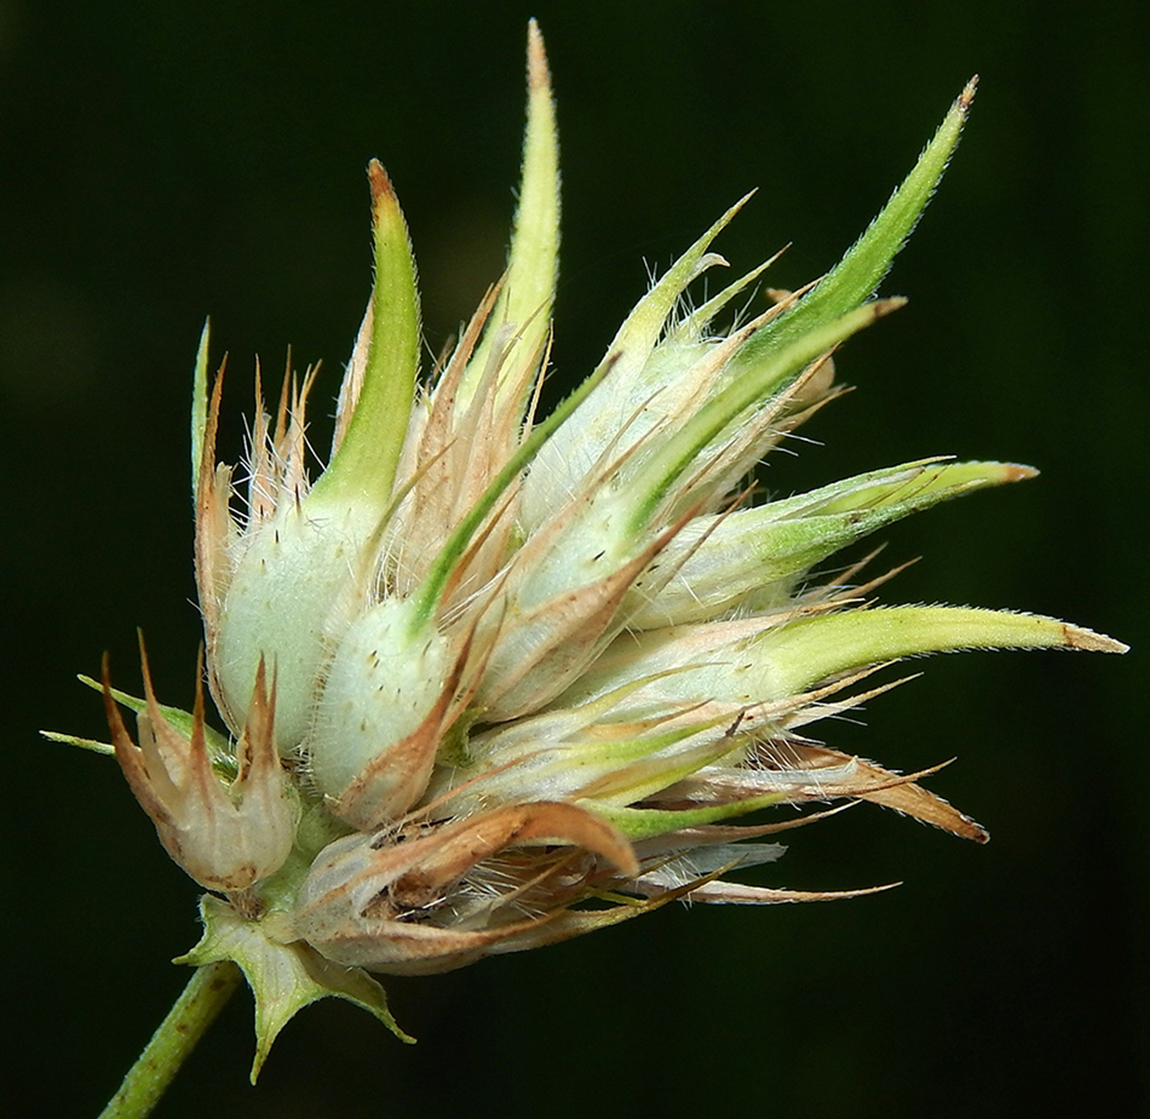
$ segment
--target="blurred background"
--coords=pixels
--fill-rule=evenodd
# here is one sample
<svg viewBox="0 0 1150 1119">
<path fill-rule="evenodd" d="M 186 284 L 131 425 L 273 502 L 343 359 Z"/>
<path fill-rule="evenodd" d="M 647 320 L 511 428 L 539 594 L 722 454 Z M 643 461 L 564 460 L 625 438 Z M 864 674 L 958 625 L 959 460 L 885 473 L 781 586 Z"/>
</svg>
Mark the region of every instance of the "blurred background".
<svg viewBox="0 0 1150 1119">
<path fill-rule="evenodd" d="M 119 684 L 136 691 L 135 627 L 145 630 L 161 698 L 190 705 L 200 628 L 193 599 L 186 415 L 192 362 L 204 315 L 213 316 L 213 362 L 231 352 L 223 458 L 238 457 L 255 354 L 269 371 L 323 361 L 312 440 L 326 447 L 329 408 L 370 288 L 367 159 L 385 162 L 405 208 L 421 270 L 428 352 L 437 352 L 501 270 L 519 160 L 526 19 L 538 15 L 551 54 L 562 142 L 565 229 L 551 397 L 589 370 L 648 281 L 745 190 L 762 189 L 716 246 L 740 272 L 793 241 L 768 281 L 794 287 L 826 270 L 883 204 L 972 72 L 983 78 L 970 127 L 940 193 L 882 290 L 910 296 L 909 307 L 848 345 L 837 368 L 857 390 L 819 415 L 762 473 L 771 493 L 794 493 L 857 471 L 940 453 L 1036 463 L 1040 479 L 934 510 L 885 533 L 884 563 L 926 557 L 882 591 L 883 601 L 944 601 L 1054 613 L 1133 643 L 1128 657 L 1022 653 L 939 658 L 857 721 L 821 724 L 828 742 L 908 771 L 957 757 L 930 785 L 990 828 L 994 841 L 981 849 L 867 805 L 791 837 L 788 856 L 755 880 L 799 889 L 906 883 L 893 893 L 830 905 L 747 910 L 674 907 L 585 940 L 439 977 L 389 983 L 394 1012 L 420 1044 L 405 1048 L 368 1016 L 332 1000 L 304 1011 L 283 1033 L 254 1092 L 245 1081 L 253 1049 L 250 998 L 236 996 L 159 1110 L 165 1116 L 587 1115 L 990 1116 L 1146 1113 L 1148 838 L 1144 730 L 1134 707 L 1149 641 L 1140 478 L 1147 476 L 1145 318 L 1150 60 L 1146 8 L 1115 2 L 808 3 L 286 3 L 0 0 L 0 391 L 3 395 L 4 857 L 5 1088 L 35 1116 L 95 1115 L 187 979 L 169 960 L 196 941 L 195 886 L 167 859 L 111 760 L 38 739 L 38 727 L 103 736 L 100 700 L 73 680 L 110 650 Z"/>
</svg>

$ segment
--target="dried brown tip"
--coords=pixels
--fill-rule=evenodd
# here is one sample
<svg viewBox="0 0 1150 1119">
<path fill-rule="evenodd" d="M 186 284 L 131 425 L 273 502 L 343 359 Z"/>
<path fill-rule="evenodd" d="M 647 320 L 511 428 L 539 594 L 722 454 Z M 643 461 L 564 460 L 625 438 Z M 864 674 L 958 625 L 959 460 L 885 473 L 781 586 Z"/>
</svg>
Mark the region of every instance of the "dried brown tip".
<svg viewBox="0 0 1150 1119">
<path fill-rule="evenodd" d="M 529 22 L 528 33 L 528 74 L 529 90 L 533 92 L 550 89 L 551 83 L 544 42 L 536 20 L 532 18 Z"/>
<path fill-rule="evenodd" d="M 1033 467 L 1021 464 L 1008 463 L 1004 465 L 1004 481 L 1008 483 L 1031 479 L 1036 477 L 1041 473 L 1038 469 Z"/>
<path fill-rule="evenodd" d="M 112 693 L 112 688 L 110 674 L 110 654 L 106 651 L 102 654 L 101 667 L 101 673 L 102 691 L 108 723 L 114 736 L 119 732 L 126 733 L 126 729 Z"/>
<path fill-rule="evenodd" d="M 900 309 L 907 304 L 908 298 L 901 296 L 895 296 L 877 300 L 870 304 L 873 310 L 874 318 L 877 320 Z"/>
<path fill-rule="evenodd" d="M 377 205 L 384 198 L 395 198 L 395 193 L 388 175 L 382 165 L 377 159 L 372 158 L 368 166 L 368 172 L 373 204 Z"/>
<path fill-rule="evenodd" d="M 1077 650 L 1124 654 L 1129 650 L 1129 646 L 1106 635 L 1096 633 L 1088 629 L 1064 623 L 1062 627 L 1062 631 L 1065 647 Z"/>
<path fill-rule="evenodd" d="M 967 113 L 974 98 L 979 80 L 979 75 L 974 74 L 965 87 L 957 102 L 957 107 L 964 115 Z"/>
</svg>

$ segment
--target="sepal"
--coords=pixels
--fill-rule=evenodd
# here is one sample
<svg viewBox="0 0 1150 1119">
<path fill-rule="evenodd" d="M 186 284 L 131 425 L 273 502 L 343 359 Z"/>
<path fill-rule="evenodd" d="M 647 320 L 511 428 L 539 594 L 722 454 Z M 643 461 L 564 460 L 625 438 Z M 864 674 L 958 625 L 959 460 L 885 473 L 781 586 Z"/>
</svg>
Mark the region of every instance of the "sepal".
<svg viewBox="0 0 1150 1119">
<path fill-rule="evenodd" d="M 909 237 L 935 190 L 957 145 L 974 98 L 977 82 L 975 76 L 956 100 L 913 168 L 872 223 L 841 260 L 794 308 L 757 336 L 740 355 L 740 363 L 753 364 L 813 327 L 838 317 L 870 297 L 886 274 L 894 258 Z"/>
<path fill-rule="evenodd" d="M 283 942 L 274 935 L 280 916 L 273 913 L 262 921 L 247 920 L 222 899 L 206 894 L 199 904 L 205 932 L 196 946 L 173 963 L 200 966 L 229 959 L 239 965 L 254 995 L 257 1046 L 250 1077 L 254 1084 L 278 1034 L 299 1010 L 324 997 L 339 997 L 371 1013 L 402 1041 L 409 1043 L 416 1041 L 398 1026 L 387 1006 L 386 994 L 380 984 L 359 968 L 345 968 L 328 960 L 303 941 Z"/>
<path fill-rule="evenodd" d="M 456 681 L 452 675 L 449 643 L 430 622 L 413 623 L 413 600 L 386 599 L 365 612 L 349 628 L 332 659 L 307 745 L 312 778 L 329 798 L 338 816 L 366 830 L 400 815 L 421 796 L 428 782 Z"/>
<path fill-rule="evenodd" d="M 563 917 L 566 903 L 582 897 L 586 884 L 612 874 L 632 879 L 640 869 L 630 844 L 605 820 L 572 804 L 544 802 L 510 806 L 433 826 L 415 826 L 408 832 L 352 835 L 336 841 L 319 854 L 300 889 L 291 922 L 293 934 L 308 941 L 334 962 L 387 973 L 422 974 L 444 971 L 469 963 Z M 467 881 L 494 857 L 515 852 L 490 872 L 500 886 L 491 890 Z M 531 916 L 533 888 L 543 891 L 543 911 Z"/>
<path fill-rule="evenodd" d="M 465 409 L 488 374 L 489 364 L 498 353 L 499 332 L 506 327 L 516 332 L 503 357 L 494 394 L 499 399 L 509 390 L 519 389 L 518 409 L 527 401 L 519 385 L 507 375 L 524 355 L 537 356 L 549 332 L 558 271 L 560 192 L 557 132 L 550 74 L 541 33 L 534 18 L 529 22 L 527 123 L 523 143 L 523 165 L 506 278 L 483 337 L 470 360 L 457 392 L 457 408 Z"/>
<path fill-rule="evenodd" d="M 994 462 L 947 463 L 937 460 L 926 460 L 859 475 L 805 494 L 751 508 L 694 519 L 663 553 L 659 562 L 676 573 L 665 586 L 628 617 L 630 628 L 648 629 L 707 620 L 739 608 L 761 613 L 784 605 L 795 584 L 814 564 L 894 521 L 942 501 L 988 486 L 1023 480 L 1038 473 L 1030 467 Z"/>
<path fill-rule="evenodd" d="M 268 694 L 261 661 L 245 727 L 236 751 L 237 773 L 228 784 L 217 775 L 207 748 L 204 733 L 202 671 L 197 673 L 197 692 L 191 732 L 187 735 L 168 721 L 155 699 L 147 660 L 141 645 L 146 704 L 138 719 L 139 747 L 132 741 L 113 697 L 105 659 L 104 674 L 105 707 L 118 762 L 138 801 L 152 819 L 161 842 L 173 859 L 202 886 L 238 895 L 281 868 L 290 853 L 300 812 L 298 792 L 281 766 L 274 745 L 275 687 Z"/>
<path fill-rule="evenodd" d="M 748 661 L 754 664 L 745 680 L 756 679 L 755 688 L 762 700 L 797 693 L 830 676 L 864 666 L 922 654 L 971 649 L 1061 648 L 1122 654 L 1128 647 L 1108 637 L 1046 616 L 953 606 L 894 606 L 841 612 L 795 621 L 765 635 L 755 643 Z"/>
</svg>

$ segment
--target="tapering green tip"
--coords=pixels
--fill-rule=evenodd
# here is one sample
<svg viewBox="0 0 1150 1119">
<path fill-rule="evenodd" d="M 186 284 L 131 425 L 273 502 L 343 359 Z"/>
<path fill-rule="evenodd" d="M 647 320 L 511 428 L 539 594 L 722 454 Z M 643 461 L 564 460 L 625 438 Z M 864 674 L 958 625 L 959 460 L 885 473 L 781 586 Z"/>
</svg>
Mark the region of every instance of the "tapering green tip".
<svg viewBox="0 0 1150 1119">
<path fill-rule="evenodd" d="M 977 76 L 970 81 L 956 100 L 914 167 L 873 222 L 837 265 L 795 307 L 752 339 L 738 358 L 743 363 L 756 360 L 819 323 L 838 317 L 872 296 L 889 269 L 894 257 L 908 239 L 934 192 L 959 141 L 977 87 Z"/>
<path fill-rule="evenodd" d="M 415 265 L 406 224 L 388 174 L 377 160 L 372 160 L 368 169 L 372 198 L 375 274 L 371 304 L 372 330 L 364 381 L 346 434 L 331 462 L 307 498 L 310 507 L 363 503 L 382 512 L 389 502 L 414 394 L 418 366 L 420 317 Z"/>
<path fill-rule="evenodd" d="M 864 666 L 916 655 L 965 649 L 1056 648 L 1124 654 L 1129 647 L 1107 636 L 1046 616 L 962 607 L 940 606 L 898 606 L 850 611 L 817 617 L 787 625 L 763 639 L 763 655 L 770 667 L 772 689 L 781 694 L 795 694 L 831 676 Z"/>
</svg>

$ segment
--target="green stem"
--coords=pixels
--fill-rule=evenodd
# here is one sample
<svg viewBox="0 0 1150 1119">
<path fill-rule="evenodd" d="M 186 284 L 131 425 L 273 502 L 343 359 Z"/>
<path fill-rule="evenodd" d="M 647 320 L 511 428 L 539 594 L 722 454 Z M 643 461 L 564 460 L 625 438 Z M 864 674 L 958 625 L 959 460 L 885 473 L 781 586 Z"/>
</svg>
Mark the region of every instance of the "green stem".
<svg viewBox="0 0 1150 1119">
<path fill-rule="evenodd" d="M 125 1078 L 120 1088 L 101 1114 L 100 1119 L 139 1119 L 150 1114 L 177 1072 L 240 982 L 242 972 L 230 960 L 197 967 L 190 981 Z"/>
</svg>

